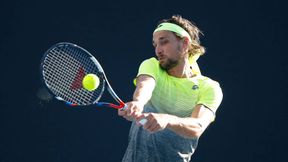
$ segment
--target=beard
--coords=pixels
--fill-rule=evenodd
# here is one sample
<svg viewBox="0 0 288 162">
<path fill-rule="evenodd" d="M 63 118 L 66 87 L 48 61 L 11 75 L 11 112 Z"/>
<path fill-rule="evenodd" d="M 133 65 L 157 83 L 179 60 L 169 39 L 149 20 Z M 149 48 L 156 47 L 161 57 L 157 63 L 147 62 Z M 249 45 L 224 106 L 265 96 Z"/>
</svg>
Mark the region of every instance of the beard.
<svg viewBox="0 0 288 162">
<path fill-rule="evenodd" d="M 171 69 L 179 64 L 179 59 L 181 58 L 175 58 L 171 59 L 173 58 L 167 58 L 167 56 L 165 61 L 165 56 L 163 61 L 159 60 L 159 57 L 158 59 L 160 64 L 161 69 L 166 70 L 166 71 Z M 181 49 L 179 43 L 177 47 L 177 52 L 180 57 L 181 54 Z"/>
<path fill-rule="evenodd" d="M 162 62 L 161 61 L 159 62 L 160 64 L 161 69 L 165 70 L 169 70 L 177 65 L 178 65 L 178 60 L 174 60 L 170 58 L 167 58 L 167 60 Z"/>
</svg>

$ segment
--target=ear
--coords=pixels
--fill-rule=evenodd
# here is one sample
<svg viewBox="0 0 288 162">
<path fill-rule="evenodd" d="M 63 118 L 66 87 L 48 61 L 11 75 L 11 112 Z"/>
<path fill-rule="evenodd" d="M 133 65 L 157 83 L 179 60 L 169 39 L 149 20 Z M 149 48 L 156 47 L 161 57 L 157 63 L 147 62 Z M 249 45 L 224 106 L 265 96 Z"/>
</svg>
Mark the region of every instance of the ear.
<svg viewBox="0 0 288 162">
<path fill-rule="evenodd" d="M 188 50 L 189 44 L 190 43 L 188 38 L 186 37 L 184 37 L 182 38 L 183 42 L 183 47 L 186 51 L 187 48 Z"/>
<path fill-rule="evenodd" d="M 185 52 L 188 51 L 189 45 L 189 39 L 186 37 L 184 37 L 180 39 L 180 45 L 178 51 L 179 49 L 179 52 L 183 53 L 187 53 Z"/>
</svg>

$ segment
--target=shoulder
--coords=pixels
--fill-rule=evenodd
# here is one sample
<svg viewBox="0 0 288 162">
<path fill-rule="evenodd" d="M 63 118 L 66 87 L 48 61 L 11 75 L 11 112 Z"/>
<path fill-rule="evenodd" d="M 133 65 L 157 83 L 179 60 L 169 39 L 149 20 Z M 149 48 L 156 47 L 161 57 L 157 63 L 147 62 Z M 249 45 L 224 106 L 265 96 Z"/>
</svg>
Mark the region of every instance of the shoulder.
<svg viewBox="0 0 288 162">
<path fill-rule="evenodd" d="M 156 80 L 157 80 L 161 70 L 158 60 L 156 58 L 152 57 L 152 58 L 147 59 L 142 62 L 139 68 L 137 76 L 138 78 L 138 76 L 143 74 L 151 76 Z"/>
<path fill-rule="evenodd" d="M 152 57 L 150 58 L 145 60 L 141 63 L 141 67 L 143 65 L 155 65 L 156 66 L 157 65 L 158 67 L 159 63 L 159 62 L 156 58 Z"/>
<path fill-rule="evenodd" d="M 200 85 L 206 87 L 217 86 L 221 87 L 220 86 L 219 82 L 212 79 L 206 76 L 201 76 L 203 75 L 199 76 L 199 79 L 198 79 L 200 83 Z"/>
<path fill-rule="evenodd" d="M 151 73 L 151 72 L 155 73 L 159 71 L 160 67 L 159 62 L 156 58 L 152 57 L 152 58 L 147 59 L 143 61 L 140 65 L 139 70 L 139 72 L 147 72 Z"/>
<path fill-rule="evenodd" d="M 216 81 L 210 78 L 205 76 L 201 76 L 200 79 L 199 83 L 200 93 L 201 94 L 204 96 L 208 97 L 209 95 L 211 98 L 211 95 L 218 98 L 218 97 L 221 98 L 223 97 L 222 90 L 222 89 L 218 81 Z"/>
<path fill-rule="evenodd" d="M 199 99 L 198 104 L 202 104 L 209 108 L 215 112 L 216 112 L 216 110 L 219 106 L 223 98 L 222 88 L 220 86 L 219 82 L 216 81 L 210 78 L 205 76 L 201 76 L 201 81 L 199 81 Z"/>
</svg>

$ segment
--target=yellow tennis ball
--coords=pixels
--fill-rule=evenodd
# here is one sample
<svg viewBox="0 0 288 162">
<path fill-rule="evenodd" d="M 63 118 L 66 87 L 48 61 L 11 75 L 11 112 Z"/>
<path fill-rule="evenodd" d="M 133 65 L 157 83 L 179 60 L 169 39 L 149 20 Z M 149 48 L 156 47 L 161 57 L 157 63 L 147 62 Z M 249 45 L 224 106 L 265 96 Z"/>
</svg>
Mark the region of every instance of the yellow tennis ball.
<svg viewBox="0 0 288 162">
<path fill-rule="evenodd" d="M 89 91 L 93 91 L 93 90 L 97 89 L 100 83 L 100 81 L 97 75 L 93 74 L 88 74 L 83 78 L 82 83 L 83 87 L 87 90 Z"/>
</svg>

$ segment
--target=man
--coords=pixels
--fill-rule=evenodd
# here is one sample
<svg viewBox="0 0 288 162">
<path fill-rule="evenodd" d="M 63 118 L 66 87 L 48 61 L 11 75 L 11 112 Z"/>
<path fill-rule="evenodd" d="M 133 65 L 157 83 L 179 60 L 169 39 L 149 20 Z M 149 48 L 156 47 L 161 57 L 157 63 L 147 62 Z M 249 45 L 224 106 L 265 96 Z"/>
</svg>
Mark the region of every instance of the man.
<svg viewBox="0 0 288 162">
<path fill-rule="evenodd" d="M 200 30 L 188 20 L 176 15 L 169 19 L 162 20 L 153 33 L 153 43 L 157 58 L 151 58 L 144 61 L 140 66 L 136 80 L 136 88 L 133 97 L 133 101 L 127 103 L 127 109 L 123 111 L 119 110 L 118 114 L 128 120 L 133 121 L 130 130 L 128 147 L 122 161 L 127 162 L 177 162 L 190 161 L 191 157 L 195 150 L 200 136 L 212 121 L 214 120 L 216 111 L 222 100 L 222 92 L 218 83 L 206 77 L 201 75 L 196 62 L 197 58 L 205 52 L 204 48 L 200 44 L 199 38 Z M 140 121 L 145 118 L 147 122 L 141 126 Z"/>
</svg>

